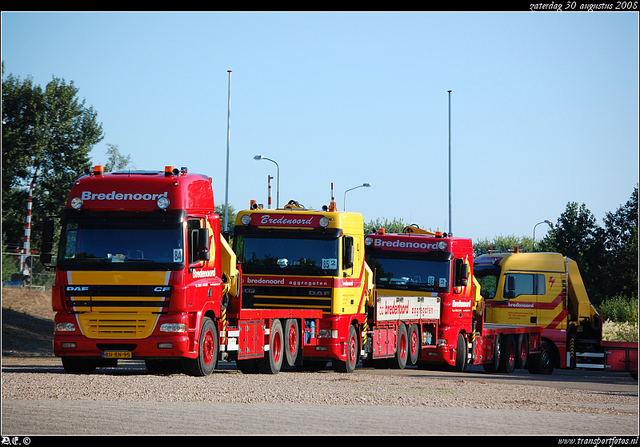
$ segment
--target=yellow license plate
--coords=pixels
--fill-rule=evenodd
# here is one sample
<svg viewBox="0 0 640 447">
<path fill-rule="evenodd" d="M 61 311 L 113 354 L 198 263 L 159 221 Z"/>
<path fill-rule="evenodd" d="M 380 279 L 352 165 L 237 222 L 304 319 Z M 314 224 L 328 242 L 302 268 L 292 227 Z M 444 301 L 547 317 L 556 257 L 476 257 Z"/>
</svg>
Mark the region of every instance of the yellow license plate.
<svg viewBox="0 0 640 447">
<path fill-rule="evenodd" d="M 129 351 L 107 351 L 103 352 L 103 358 L 118 359 L 128 358 L 132 358 L 132 353 Z"/>
</svg>

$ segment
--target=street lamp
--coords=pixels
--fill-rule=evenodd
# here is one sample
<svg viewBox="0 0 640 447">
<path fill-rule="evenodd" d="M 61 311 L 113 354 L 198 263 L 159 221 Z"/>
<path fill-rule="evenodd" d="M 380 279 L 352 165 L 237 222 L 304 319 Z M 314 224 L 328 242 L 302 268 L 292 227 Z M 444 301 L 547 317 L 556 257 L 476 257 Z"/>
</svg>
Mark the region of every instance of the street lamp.
<svg viewBox="0 0 640 447">
<path fill-rule="evenodd" d="M 534 224 L 533 233 L 533 248 L 535 252 L 535 231 L 537 226 L 544 223 L 548 224 L 550 227 L 551 229 L 552 227 L 551 223 L 549 220 L 545 220 L 541 222 L 540 222 L 535 225 Z"/>
<path fill-rule="evenodd" d="M 369 183 L 363 183 L 363 184 L 349 189 L 345 191 L 344 196 L 343 205 L 344 203 L 344 209 L 342 210 L 346 210 L 346 193 L 349 191 L 362 187 L 371 187 L 371 184 Z"/>
<path fill-rule="evenodd" d="M 271 159 L 264 157 L 261 155 L 258 155 L 254 156 L 254 159 L 258 161 L 261 160 L 265 160 L 273 162 L 276 165 L 277 169 L 277 204 L 276 206 L 278 210 L 279 208 L 279 167 L 278 163 Z"/>
</svg>

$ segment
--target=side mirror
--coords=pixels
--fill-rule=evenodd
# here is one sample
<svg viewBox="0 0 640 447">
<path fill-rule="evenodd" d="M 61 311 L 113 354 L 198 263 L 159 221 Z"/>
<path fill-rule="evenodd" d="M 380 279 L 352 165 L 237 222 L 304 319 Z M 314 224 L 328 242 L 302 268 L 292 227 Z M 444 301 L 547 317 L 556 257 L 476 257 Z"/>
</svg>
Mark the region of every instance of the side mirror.
<svg viewBox="0 0 640 447">
<path fill-rule="evenodd" d="M 208 228 L 201 228 L 196 230 L 197 232 L 197 259 L 200 260 L 207 261 L 210 259 L 209 242 L 209 232 Z"/>
<path fill-rule="evenodd" d="M 353 237 L 349 236 L 345 236 L 343 240 L 343 269 L 347 269 L 353 267 L 354 261 L 354 256 Z"/>
<path fill-rule="evenodd" d="M 41 263 L 46 266 L 52 262 L 53 239 L 55 227 L 54 226 L 54 221 L 50 219 L 46 219 L 43 224 L 42 243 L 40 247 L 41 251 L 40 260 Z"/>
<path fill-rule="evenodd" d="M 516 283 L 516 278 L 513 276 L 508 276 L 507 279 L 507 298 L 513 298 L 515 297 Z"/>
</svg>

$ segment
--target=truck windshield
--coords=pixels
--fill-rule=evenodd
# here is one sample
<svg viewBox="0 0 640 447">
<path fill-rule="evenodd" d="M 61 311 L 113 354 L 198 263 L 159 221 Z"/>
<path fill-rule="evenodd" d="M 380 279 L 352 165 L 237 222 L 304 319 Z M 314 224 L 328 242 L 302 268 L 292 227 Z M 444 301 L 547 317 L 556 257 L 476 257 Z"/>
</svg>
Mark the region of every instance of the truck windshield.
<svg viewBox="0 0 640 447">
<path fill-rule="evenodd" d="M 374 270 L 377 287 L 383 289 L 413 290 L 422 291 L 448 292 L 450 283 L 450 261 L 430 260 L 415 258 L 405 259 L 401 258 L 385 257 L 377 257 L 367 256 L 367 262 L 370 268 Z"/>
<path fill-rule="evenodd" d="M 68 219 L 64 222 L 59 246 L 58 267 L 64 270 L 90 270 L 97 269 L 120 270 L 178 270 L 184 266 L 185 251 L 184 247 L 183 226 L 179 219 L 141 218 L 112 218 L 79 217 Z"/>
<path fill-rule="evenodd" d="M 486 299 L 494 299 L 496 295 L 497 287 L 498 282 L 501 270 L 500 267 L 490 266 L 474 265 L 474 275 L 480 285 L 480 294 Z"/>
<path fill-rule="evenodd" d="M 339 238 L 314 238 L 295 236 L 252 234 L 236 234 L 234 244 L 238 262 L 242 264 L 243 272 L 248 273 L 281 274 L 300 274 L 318 276 L 337 276 L 339 268 L 338 262 L 339 252 Z"/>
</svg>

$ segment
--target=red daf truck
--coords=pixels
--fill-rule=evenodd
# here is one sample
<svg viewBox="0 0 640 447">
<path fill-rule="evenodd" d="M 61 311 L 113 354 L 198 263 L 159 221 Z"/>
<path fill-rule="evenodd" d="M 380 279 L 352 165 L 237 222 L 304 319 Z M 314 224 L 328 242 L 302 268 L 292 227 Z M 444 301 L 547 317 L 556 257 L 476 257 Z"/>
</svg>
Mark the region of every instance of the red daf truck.
<svg viewBox="0 0 640 447">
<path fill-rule="evenodd" d="M 382 229 L 365 237 L 366 261 L 374 273 L 377 294 L 369 320 L 372 325 L 372 360 L 389 359 L 394 367 L 402 367 L 406 364 L 416 364 L 421 367 L 439 364 L 456 371 L 465 371 L 470 364 L 483 365 L 484 370 L 510 373 L 516 368 L 523 368 L 529 358 L 540 355 L 541 327 L 529 325 L 489 324 L 484 322 L 484 302 L 479 285 L 474 279 L 472 241 L 466 238 L 448 237 L 444 234 L 428 232 L 409 225 L 402 233 L 388 234 Z"/>
<path fill-rule="evenodd" d="M 100 165 L 74 183 L 64 212 L 52 294 L 52 305 L 55 312 L 54 331 L 54 354 L 62 359 L 65 370 L 70 373 L 91 373 L 99 366 L 117 366 L 118 359 L 142 359 L 151 373 L 181 372 L 197 376 L 208 375 L 215 369 L 219 358 L 235 361 L 240 365 L 250 364 L 256 372 L 277 374 L 284 362 L 295 363 L 298 355 L 309 344 L 317 344 L 317 333 L 304 329 L 318 326 L 323 311 L 317 309 L 242 307 L 242 274 L 237 265 L 235 255 L 221 234 L 219 216 L 215 214 L 211 178 L 169 166 L 163 171 L 128 171 L 105 173 Z M 54 221 L 46 221 L 43 236 L 43 261 L 51 263 Z"/>
</svg>

